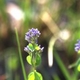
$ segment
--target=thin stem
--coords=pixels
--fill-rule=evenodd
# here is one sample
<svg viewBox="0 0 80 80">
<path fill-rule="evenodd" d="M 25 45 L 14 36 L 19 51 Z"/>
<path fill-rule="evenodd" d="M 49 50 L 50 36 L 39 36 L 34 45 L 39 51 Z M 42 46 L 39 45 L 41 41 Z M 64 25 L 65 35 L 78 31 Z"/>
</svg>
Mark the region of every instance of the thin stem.
<svg viewBox="0 0 80 80">
<path fill-rule="evenodd" d="M 58 64 L 64 75 L 66 79 L 67 80 L 71 80 L 71 76 L 70 76 L 68 71 L 66 69 L 64 65 L 56 51 L 54 52 L 54 56 Z"/>
<path fill-rule="evenodd" d="M 21 53 L 20 45 L 18 33 L 16 27 L 15 30 L 16 36 L 18 48 L 20 60 L 22 69 L 24 80 L 27 80 L 25 69 L 23 62 L 22 56 Z"/>
</svg>

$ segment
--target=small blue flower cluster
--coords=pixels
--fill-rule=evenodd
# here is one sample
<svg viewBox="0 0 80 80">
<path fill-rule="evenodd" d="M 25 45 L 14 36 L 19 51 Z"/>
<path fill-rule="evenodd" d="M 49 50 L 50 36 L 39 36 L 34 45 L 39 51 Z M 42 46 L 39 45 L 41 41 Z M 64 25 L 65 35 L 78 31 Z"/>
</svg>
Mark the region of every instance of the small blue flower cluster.
<svg viewBox="0 0 80 80">
<path fill-rule="evenodd" d="M 75 51 L 78 53 L 80 53 L 80 40 L 77 40 L 77 43 L 75 45 Z"/>
<path fill-rule="evenodd" d="M 25 37 L 25 41 L 26 40 L 30 43 L 24 48 L 24 52 L 25 51 L 29 53 L 31 53 L 35 51 L 35 50 L 39 52 L 39 53 L 42 52 L 43 52 L 44 47 L 41 48 L 40 44 L 39 47 L 37 43 L 38 41 L 37 42 L 38 38 L 40 35 L 41 34 L 39 30 L 38 32 L 38 29 L 31 28 L 33 29 L 28 29 L 30 30 L 26 33 Z"/>
<path fill-rule="evenodd" d="M 25 36 L 25 40 L 26 40 L 30 43 L 36 42 L 37 44 L 37 39 L 40 35 L 41 33 L 37 30 L 39 29 L 37 29 L 31 28 L 33 29 L 29 29 L 29 33 L 28 31 Z"/>
</svg>

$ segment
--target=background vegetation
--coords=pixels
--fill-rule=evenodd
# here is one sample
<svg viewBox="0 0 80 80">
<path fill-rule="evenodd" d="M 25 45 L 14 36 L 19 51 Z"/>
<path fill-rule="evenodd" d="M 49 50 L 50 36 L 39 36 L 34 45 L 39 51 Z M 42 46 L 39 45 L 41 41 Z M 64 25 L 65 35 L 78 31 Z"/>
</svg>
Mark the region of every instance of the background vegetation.
<svg viewBox="0 0 80 80">
<path fill-rule="evenodd" d="M 77 71 L 77 66 L 71 67 L 79 58 L 79 55 L 74 51 L 74 47 L 77 40 L 80 39 L 80 0 L 0 0 L 0 80 L 23 80 L 23 76 L 22 72 L 21 65 L 18 52 L 18 48 L 17 44 L 16 37 L 14 29 L 16 27 L 18 31 L 20 43 L 21 53 L 22 51 L 22 56 L 24 63 L 26 74 L 30 73 L 31 67 L 26 61 L 27 52 L 24 52 L 24 47 L 28 44 L 25 40 L 25 34 L 28 30 L 29 29 L 33 27 L 33 28 L 37 28 L 40 30 L 41 34 L 40 38 L 39 39 L 39 45 L 40 43 L 43 47 L 44 45 L 44 50 L 42 54 L 42 60 L 41 64 L 37 69 L 38 71 L 42 73 L 44 80 L 79 80 L 80 76 L 78 69 Z M 48 61 L 48 53 L 49 47 L 53 52 L 53 64 L 50 68 Z M 67 34 L 63 33 L 60 35 L 61 32 L 65 31 L 66 29 L 69 33 L 68 36 L 70 36 L 66 39 L 62 38 L 64 37 L 67 37 Z M 11 14 L 10 11 L 14 8 L 18 9 L 16 10 L 14 10 Z M 15 18 L 12 14 L 12 13 L 17 15 Z M 16 12 L 20 9 L 21 13 Z M 50 44 L 51 41 L 53 45 Z M 80 63 L 80 62 L 77 64 L 78 66 Z"/>
</svg>

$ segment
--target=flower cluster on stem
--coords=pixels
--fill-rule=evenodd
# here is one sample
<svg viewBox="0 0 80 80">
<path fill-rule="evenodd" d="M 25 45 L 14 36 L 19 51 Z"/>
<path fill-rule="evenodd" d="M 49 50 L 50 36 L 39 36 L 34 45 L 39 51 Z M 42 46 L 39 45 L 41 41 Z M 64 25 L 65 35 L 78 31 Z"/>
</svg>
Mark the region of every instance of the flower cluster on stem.
<svg viewBox="0 0 80 80">
<path fill-rule="evenodd" d="M 41 48 L 41 45 L 38 45 L 37 41 L 38 43 L 38 38 L 40 35 L 41 34 L 39 30 L 38 32 L 38 29 L 35 29 L 33 28 L 28 30 L 30 31 L 26 33 L 25 36 L 25 40 L 26 40 L 30 43 L 24 48 L 24 52 L 25 51 L 29 53 L 33 53 L 35 50 L 39 52 L 37 53 L 43 52 L 44 47 Z"/>
<path fill-rule="evenodd" d="M 25 40 L 27 40 L 29 43 L 26 47 L 24 47 L 24 51 L 26 51 L 29 55 L 26 57 L 27 62 L 29 63 L 32 67 L 33 68 L 33 72 L 29 74 L 29 76 L 28 76 L 28 80 L 42 80 L 42 75 L 39 72 L 36 71 L 36 66 L 38 66 L 40 64 L 41 61 L 41 54 L 43 52 L 44 47 L 41 47 L 41 45 L 38 45 L 38 37 L 40 36 L 41 33 L 40 32 L 38 29 L 34 29 L 33 27 L 32 29 L 29 29 L 29 31 L 25 34 Z M 34 79 L 31 78 L 31 75 L 34 76 Z M 34 74 L 36 74 L 34 75 Z M 35 72 L 36 71 L 36 72 Z"/>
</svg>

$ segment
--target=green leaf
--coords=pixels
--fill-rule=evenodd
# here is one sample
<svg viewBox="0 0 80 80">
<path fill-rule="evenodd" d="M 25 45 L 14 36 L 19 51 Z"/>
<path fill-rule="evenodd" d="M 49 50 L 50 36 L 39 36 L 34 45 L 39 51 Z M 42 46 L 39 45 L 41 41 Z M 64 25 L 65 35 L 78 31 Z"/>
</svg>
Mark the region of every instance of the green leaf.
<svg viewBox="0 0 80 80">
<path fill-rule="evenodd" d="M 35 80 L 43 80 L 42 76 L 39 72 L 35 72 Z"/>
<path fill-rule="evenodd" d="M 38 66 L 41 62 L 41 56 L 38 54 L 37 53 L 34 61 L 33 59 L 34 62 L 33 63 L 36 63 L 33 65 Z M 31 65 L 32 65 L 32 60 L 32 56 L 28 55 L 26 58 L 27 62 Z"/>
<path fill-rule="evenodd" d="M 28 80 L 35 80 L 35 77 L 34 72 L 31 72 L 28 76 Z"/>
<path fill-rule="evenodd" d="M 27 62 L 31 65 L 32 65 L 31 60 L 31 56 L 29 54 L 26 58 Z"/>
<path fill-rule="evenodd" d="M 34 51 L 34 48 L 32 44 L 30 43 L 29 42 L 28 46 L 31 51 Z"/>
<path fill-rule="evenodd" d="M 36 64 L 34 65 L 38 66 L 41 62 L 41 57 L 38 53 L 36 56 Z"/>
<path fill-rule="evenodd" d="M 77 69 L 80 73 L 80 63 L 77 68 Z"/>
<path fill-rule="evenodd" d="M 28 80 L 43 80 L 42 75 L 38 72 L 34 71 L 36 72 L 31 72 L 28 76 Z"/>
</svg>

